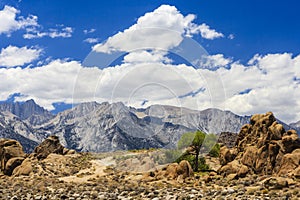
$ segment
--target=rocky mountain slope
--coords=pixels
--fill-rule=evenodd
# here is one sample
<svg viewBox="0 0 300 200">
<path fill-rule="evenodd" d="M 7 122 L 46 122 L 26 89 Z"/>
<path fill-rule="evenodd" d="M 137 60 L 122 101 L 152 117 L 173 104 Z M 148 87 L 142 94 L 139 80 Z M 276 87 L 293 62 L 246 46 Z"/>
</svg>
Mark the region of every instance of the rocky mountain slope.
<svg viewBox="0 0 300 200">
<path fill-rule="evenodd" d="M 297 130 L 298 134 L 300 131 L 300 121 L 297 122 L 289 124 L 289 126 L 296 130 Z"/>
<path fill-rule="evenodd" d="M 39 143 L 44 139 L 51 135 L 57 135 L 64 146 L 79 151 L 86 151 L 101 152 L 121 150 L 149 148 L 171 148 L 175 147 L 182 134 L 190 131 L 201 130 L 208 133 L 215 133 L 228 132 L 237 133 L 243 124 L 249 123 L 250 116 L 239 116 L 229 111 L 223 111 L 216 109 L 208 109 L 201 111 L 193 110 L 171 106 L 159 105 L 154 105 L 144 109 L 138 109 L 126 106 L 122 103 L 100 103 L 92 102 L 79 104 L 71 109 L 63 111 L 55 116 L 37 105 L 33 100 L 21 103 L 8 103 L 0 104 L 0 109 L 6 110 L 2 112 L 2 126 L 0 126 L 0 137 L 8 137 L 18 139 L 18 137 L 25 137 L 24 141 L 20 140 L 26 151 L 32 150 L 31 144 Z M 290 129 L 288 125 L 283 124 L 286 130 Z"/>
<path fill-rule="evenodd" d="M 32 152 L 34 147 L 38 144 L 41 138 L 37 138 L 37 136 L 32 128 L 21 120 L 16 116 L 9 112 L 0 112 L 0 138 L 9 138 L 17 140 L 21 143 L 26 153 L 27 152 Z"/>
<path fill-rule="evenodd" d="M 123 103 L 101 103 L 91 102 L 78 105 L 72 109 L 60 113 L 54 118 L 41 126 L 35 131 L 41 135 L 48 135 L 53 134 L 58 135 L 65 146 L 81 151 L 88 151 L 99 152 L 131 149 L 152 148 L 174 148 L 183 133 L 199 129 L 209 133 L 219 133 L 224 131 L 237 132 L 242 125 L 248 121 L 249 117 L 242 117 L 234 114 L 228 111 L 223 111 L 216 109 L 209 109 L 202 111 L 198 111 L 170 106 L 157 105 L 151 106 L 145 109 L 137 109 L 125 106 Z"/>
<path fill-rule="evenodd" d="M 34 100 L 27 100 L 29 101 L 21 102 L 4 102 L 0 104 L 0 111 L 7 111 L 17 116 L 22 120 L 26 121 L 27 122 L 32 126 L 39 125 L 53 118 L 54 116 L 52 113 L 46 110 L 35 103 Z"/>
<path fill-rule="evenodd" d="M 100 152 L 132 149 L 173 147 L 183 133 L 194 130 L 181 125 L 164 122 L 160 118 L 147 116 L 140 118 L 132 112 L 122 103 L 112 103 L 114 104 L 105 103 L 99 104 L 94 102 L 92 103 L 86 103 L 78 105 L 74 109 L 65 111 L 58 114 L 55 118 L 44 124 L 37 129 L 38 133 L 54 134 L 59 136 L 62 143 L 69 148 L 75 149 L 79 151 L 87 151 Z"/>
</svg>

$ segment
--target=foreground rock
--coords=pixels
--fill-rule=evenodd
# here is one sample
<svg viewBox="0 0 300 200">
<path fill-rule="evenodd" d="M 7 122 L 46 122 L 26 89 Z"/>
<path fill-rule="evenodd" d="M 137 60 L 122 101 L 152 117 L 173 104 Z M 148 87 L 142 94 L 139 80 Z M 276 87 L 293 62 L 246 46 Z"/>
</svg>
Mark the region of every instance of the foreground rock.
<svg viewBox="0 0 300 200">
<path fill-rule="evenodd" d="M 18 141 L 10 139 L 0 139 L 0 167 L 2 173 L 6 175 L 13 175 L 17 176 L 24 175 L 30 175 L 35 173 L 39 175 L 51 174 L 52 172 L 57 171 L 56 173 L 60 172 L 63 174 L 66 169 L 68 171 L 67 165 L 68 166 L 70 161 L 68 157 L 62 155 L 70 155 L 76 152 L 73 150 L 69 150 L 63 147 L 60 143 L 58 137 L 54 136 L 50 136 L 38 146 L 35 149 L 33 153 L 28 155 L 24 153 L 21 145 Z M 49 166 L 57 167 L 57 169 L 50 169 Z M 63 169 L 59 169 L 60 166 Z"/>
<path fill-rule="evenodd" d="M 244 125 L 238 135 L 235 146 L 231 149 L 229 149 L 225 146 L 222 147 L 220 151 L 220 162 L 222 165 L 218 172 L 225 176 L 232 174 L 238 177 L 244 177 L 248 174 L 269 175 L 274 175 L 294 177 L 299 177 L 300 167 L 300 140 L 295 130 L 285 131 L 282 125 L 277 123 L 274 116 L 270 111 L 269 113 L 254 115 L 252 116 L 249 124 Z"/>
<path fill-rule="evenodd" d="M 22 150 L 16 141 L 1 140 L 1 153 L 1 165 L 3 160 L 6 164 L 2 166 L 13 166 L 12 176 L 0 175 L 0 199 L 122 199 L 147 199 L 151 200 L 168 199 L 272 199 L 300 199 L 299 154 L 298 142 L 299 138 L 294 136 L 294 131 L 285 131 L 276 123 L 265 120 L 272 119 L 272 114 L 267 113 L 260 122 L 254 115 L 249 125 L 245 125 L 240 133 L 235 146 L 231 149 L 225 148 L 221 149 L 220 163 L 209 158 L 209 163 L 220 167 L 219 174 L 214 171 L 202 173 L 194 173 L 189 163 L 184 160 L 179 163 L 175 163 L 163 165 L 158 165 L 156 157 L 160 150 L 137 152 L 113 152 L 100 154 L 86 153 L 80 153 L 72 154 L 72 151 L 63 148 L 60 144 L 57 137 L 51 137 L 39 145 L 33 154 L 23 156 Z M 279 148 L 274 148 L 271 144 L 278 144 Z M 14 167 L 17 162 L 21 162 L 20 166 Z M 5 155 L 10 155 L 8 160 Z M 275 161 L 271 160 L 275 155 Z"/>
<path fill-rule="evenodd" d="M 34 149 L 35 156 L 40 160 L 40 159 L 44 159 L 51 153 L 63 155 L 76 153 L 74 152 L 76 151 L 64 148 L 60 143 L 59 138 L 56 136 L 50 136 Z"/>
<path fill-rule="evenodd" d="M 23 151 L 23 149 L 21 145 L 18 141 L 10 139 L 0 139 L 0 162 L 1 160 L 0 167 L 1 171 L 6 175 L 11 175 L 14 169 L 19 165 L 20 165 L 25 158 L 26 154 Z"/>
<path fill-rule="evenodd" d="M 178 182 L 185 182 L 186 179 L 195 177 L 194 176 L 194 173 L 192 168 L 189 162 L 185 160 L 183 160 L 178 164 L 179 163 L 174 163 L 167 165 L 168 166 L 162 168 L 155 171 L 151 171 L 145 174 L 143 180 L 148 181 L 159 180 L 168 179 L 175 180 Z"/>
<path fill-rule="evenodd" d="M 227 132 L 222 132 L 218 135 L 218 139 L 217 143 L 220 143 L 224 145 L 229 148 L 230 148 L 234 147 L 237 139 L 237 135 L 238 135 L 237 133 Z"/>
</svg>

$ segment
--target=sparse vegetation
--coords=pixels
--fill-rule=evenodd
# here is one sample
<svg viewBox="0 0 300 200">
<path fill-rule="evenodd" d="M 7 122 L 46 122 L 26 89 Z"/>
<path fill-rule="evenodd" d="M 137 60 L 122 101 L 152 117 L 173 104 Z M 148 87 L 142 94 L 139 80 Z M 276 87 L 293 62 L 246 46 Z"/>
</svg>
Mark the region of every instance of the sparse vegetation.
<svg viewBox="0 0 300 200">
<path fill-rule="evenodd" d="M 217 139 L 216 134 L 206 134 L 200 131 L 194 132 L 189 132 L 182 135 L 177 145 L 177 149 L 167 150 L 164 151 L 164 158 L 162 163 L 179 162 L 178 163 L 182 160 L 186 160 L 190 163 L 196 173 L 198 171 L 204 171 L 209 169 L 209 166 L 205 162 L 205 158 L 202 156 L 201 158 L 201 153 L 209 152 L 208 154 L 213 157 L 218 157 L 220 150 L 220 145 L 216 143 Z"/>
</svg>

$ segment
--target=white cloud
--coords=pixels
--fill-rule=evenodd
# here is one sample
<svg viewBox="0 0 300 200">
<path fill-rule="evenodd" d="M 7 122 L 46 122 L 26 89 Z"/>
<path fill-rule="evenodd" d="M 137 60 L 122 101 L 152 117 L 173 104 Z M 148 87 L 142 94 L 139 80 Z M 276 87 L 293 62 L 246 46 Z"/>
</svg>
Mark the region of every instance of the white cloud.
<svg viewBox="0 0 300 200">
<path fill-rule="evenodd" d="M 100 102 L 105 101 L 122 101 L 130 105 L 140 107 L 143 100 L 148 99 L 146 106 L 153 104 L 165 104 L 189 107 L 193 109 L 203 109 L 211 107 L 217 107 L 230 110 L 238 114 L 245 115 L 273 111 L 277 117 L 288 122 L 300 120 L 300 90 L 299 86 L 300 74 L 300 55 L 294 57 L 290 54 L 271 54 L 263 56 L 256 56 L 257 61 L 252 65 L 243 65 L 236 62 L 229 63 L 230 67 L 226 68 L 221 67 L 216 70 L 204 69 L 196 69 L 183 65 L 164 64 L 161 58 L 154 59 L 150 52 L 141 51 L 136 55 L 128 54 L 123 64 L 103 69 L 82 67 L 80 63 L 73 61 L 65 61 L 57 60 L 43 66 L 35 68 L 4 68 L 0 69 L 0 99 L 4 100 L 14 93 L 24 94 L 18 100 L 34 99 L 43 106 L 49 109 L 53 109 L 52 102 L 78 103 L 95 100 Z M 201 87 L 206 90 L 192 96 L 187 93 L 198 91 Z M 142 55 L 146 55 L 145 63 L 137 59 Z M 226 97 L 221 95 L 225 93 Z"/>
<path fill-rule="evenodd" d="M 0 10 L 0 35 L 3 34 L 10 36 L 10 34 L 14 31 L 28 27 L 33 27 L 38 26 L 37 19 L 38 19 L 37 16 L 31 15 L 30 15 L 27 17 L 26 18 L 22 16 L 17 16 L 20 12 L 20 11 L 10 6 L 5 6 L 3 10 Z"/>
<path fill-rule="evenodd" d="M 208 39 L 212 39 L 224 36 L 220 33 L 219 33 L 214 30 L 209 28 L 206 24 L 199 25 L 192 23 L 196 16 L 191 14 L 184 16 L 178 11 L 176 7 L 167 5 L 161 5 L 160 7 L 151 12 L 146 13 L 144 16 L 139 17 L 136 23 L 127 29 L 112 36 L 108 38 L 105 42 L 95 45 L 93 48 L 94 51 L 99 52 L 109 53 L 115 51 L 123 51 L 128 52 L 139 49 L 157 49 L 168 50 L 178 45 L 182 40 L 185 35 L 189 35 L 201 33 L 202 37 Z"/>
<path fill-rule="evenodd" d="M 200 33 L 203 38 L 211 40 L 218 38 L 221 38 L 225 36 L 222 33 L 218 32 L 214 29 L 212 29 L 206 24 L 204 23 L 200 25 L 193 24 L 191 25 L 189 31 L 187 32 L 187 36 L 191 36 L 192 34 L 196 34 Z"/>
<path fill-rule="evenodd" d="M 32 48 L 24 47 L 19 48 L 21 47 L 11 46 L 12 45 L 9 46 L 1 49 L 0 58 L 0 67 L 11 67 L 22 66 L 35 60 L 39 57 L 42 51 L 42 49 L 31 47 Z"/>
<path fill-rule="evenodd" d="M 92 44 L 92 43 L 96 43 L 100 41 L 99 40 L 98 38 L 86 38 L 84 41 L 84 42 Z"/>
<path fill-rule="evenodd" d="M 228 58 L 225 58 L 223 54 L 218 54 L 214 55 L 210 55 L 202 57 L 202 59 L 198 62 L 201 62 L 197 64 L 200 64 L 198 65 L 205 68 L 209 68 L 224 67 L 228 65 L 232 62 L 232 59 Z"/>
<path fill-rule="evenodd" d="M 236 37 L 235 36 L 234 34 L 230 34 L 228 37 L 228 39 L 232 40 Z"/>
<path fill-rule="evenodd" d="M 227 96 L 226 107 L 231 110 L 239 114 L 248 114 L 259 113 L 269 111 L 273 111 L 279 118 L 290 122 L 300 118 L 300 97 L 299 82 L 296 81 L 300 78 L 299 70 L 300 66 L 299 59 L 300 55 L 293 58 L 291 54 L 284 53 L 282 54 L 270 54 L 263 56 L 255 55 L 251 62 L 254 65 L 246 66 L 235 63 L 231 64 L 231 68 L 227 69 L 221 68 L 217 70 L 221 77 L 224 84 Z M 248 92 L 244 93 L 242 92 L 248 89 Z"/>
<path fill-rule="evenodd" d="M 34 15 L 30 15 L 27 17 L 22 16 L 18 16 L 20 13 L 20 11 L 13 7 L 9 6 L 5 6 L 2 11 L 1 9 L 0 12 L 0 35 L 3 34 L 7 34 L 5 35 L 10 36 L 12 32 L 23 29 L 25 29 L 26 32 L 23 34 L 23 38 L 27 39 L 40 38 L 47 36 L 53 38 L 61 37 L 64 38 L 68 38 L 72 36 L 73 31 L 74 31 L 72 27 L 64 27 L 63 25 L 58 28 L 53 28 L 46 31 L 42 31 L 42 26 L 38 24 L 38 17 Z"/>
<path fill-rule="evenodd" d="M 170 59 L 166 57 L 167 52 L 161 51 L 150 51 L 142 50 L 140 51 L 136 51 L 132 52 L 125 56 L 123 61 L 126 63 L 170 63 L 171 61 Z"/>
<path fill-rule="evenodd" d="M 93 28 L 91 29 L 87 29 L 83 30 L 83 33 L 86 34 L 93 33 L 97 30 Z"/>
<path fill-rule="evenodd" d="M 59 29 L 55 28 L 52 28 L 45 32 L 42 31 L 36 28 L 30 28 L 26 29 L 26 32 L 23 36 L 23 38 L 28 39 L 40 38 L 48 36 L 48 37 L 53 38 L 57 38 L 59 37 L 64 38 L 68 38 L 72 37 L 73 29 L 72 27 L 63 27 Z"/>
<path fill-rule="evenodd" d="M 46 65 L 40 67 L 32 68 L 10 68 L 6 69 L 4 68 L 0 69 L 0 77 L 1 81 L 0 90 L 1 91 L 0 98 L 5 99 L 11 94 L 16 93 L 20 93 L 23 95 L 16 100 L 24 100 L 33 98 L 41 105 L 48 109 L 53 109 L 52 102 L 60 102 L 73 103 L 73 94 L 74 84 L 76 80 L 79 70 L 85 71 L 78 62 L 72 61 L 69 62 L 60 60 L 55 60 Z M 86 82 L 81 84 L 83 88 L 83 95 L 88 91 L 88 87 L 90 83 L 89 80 L 95 80 L 95 73 L 93 68 L 88 68 L 87 71 L 89 71 L 88 76 L 89 77 Z"/>
<path fill-rule="evenodd" d="M 140 106 L 142 101 L 148 100 L 147 106 L 153 104 L 165 104 L 189 107 L 193 109 L 203 109 L 211 107 L 217 107 L 230 110 L 238 114 L 245 115 L 273 111 L 277 117 L 288 122 L 300 120 L 300 55 L 293 56 L 287 53 L 260 55 L 256 55 L 245 65 L 219 54 L 208 56 L 205 63 L 202 59 L 204 68 L 196 69 L 183 64 L 175 66 L 167 56 L 166 51 L 178 46 L 185 36 L 190 36 L 200 33 L 203 38 L 212 39 L 225 36 L 204 24 L 198 25 L 193 23 L 194 15 L 183 16 L 174 6 L 163 5 L 152 12 L 147 13 L 138 19 L 136 23 L 127 29 L 111 37 L 106 41 L 93 47 L 93 51 L 108 53 L 115 51 L 124 51 L 129 53 L 124 56 L 123 64 L 103 69 L 83 67 L 80 63 L 74 61 L 56 60 L 35 68 L 0 68 L 0 100 L 4 100 L 14 93 L 21 93 L 17 100 L 35 99 L 39 104 L 49 109 L 53 109 L 52 103 L 56 102 L 75 103 L 90 101 L 123 101 L 129 105 Z M 26 27 L 28 35 L 23 37 L 33 38 L 46 37 L 71 37 L 73 29 L 69 27 L 63 27 L 42 31 L 36 27 L 25 26 L 25 21 L 21 27 Z M 23 57 L 18 61 L 19 56 L 15 56 L 11 59 L 3 59 L 2 62 L 9 62 L 6 67 L 16 66 L 30 62 Z M 5 58 L 6 52 L 16 52 L 21 49 L 7 51 L 16 47 L 2 49 L 1 56 Z M 1 33 L 7 33 L 18 29 L 12 28 L 7 28 Z M 26 47 L 26 51 L 35 49 Z M 17 12 L 13 10 L 9 13 Z"/>
</svg>

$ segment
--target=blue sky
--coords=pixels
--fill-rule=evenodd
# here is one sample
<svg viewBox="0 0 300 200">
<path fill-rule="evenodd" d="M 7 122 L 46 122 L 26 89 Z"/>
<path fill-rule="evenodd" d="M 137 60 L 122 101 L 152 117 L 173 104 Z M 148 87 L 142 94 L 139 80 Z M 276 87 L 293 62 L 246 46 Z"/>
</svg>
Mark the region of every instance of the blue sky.
<svg viewBox="0 0 300 200">
<path fill-rule="evenodd" d="M 298 9 L 300 5 L 298 0 L 274 1 L 267 0 L 263 1 L 254 0 L 249 2 L 233 0 L 226 1 L 218 0 L 165 1 L 151 0 L 147 1 L 133 0 L 89 1 L 27 0 L 19 1 L 5 0 L 0 2 L 0 76 L 2 77 L 0 89 L 0 100 L 4 101 L 14 94 L 19 94 L 15 99 L 20 101 L 32 98 L 47 109 L 52 110 L 62 105 L 94 100 L 100 101 L 121 101 L 134 106 L 147 106 L 157 103 L 186 106 L 195 109 L 214 107 L 231 110 L 239 114 L 250 114 L 272 110 L 278 116 L 287 121 L 300 120 L 300 104 L 298 96 L 299 79 L 300 29 Z M 142 46 L 144 41 L 153 38 L 155 49 L 163 48 L 164 52 L 182 48 L 179 43 L 184 39 L 191 39 L 205 49 L 208 57 L 200 62 L 193 73 L 188 62 L 183 63 L 172 55 L 150 49 L 132 51 L 132 47 L 137 48 L 123 31 L 135 25 L 147 13 L 151 15 L 141 23 L 141 27 L 148 25 L 179 31 L 183 31 L 180 36 L 164 33 L 171 37 L 159 37 L 154 29 L 145 33 L 140 33 Z M 91 51 L 96 52 L 99 66 L 87 68 L 84 64 Z M 102 69 L 103 60 L 110 60 L 112 55 L 124 55 L 106 69 Z M 147 66 L 151 64 L 159 72 L 157 77 Z M 171 18 L 159 19 L 162 11 Z M 177 19 L 171 27 L 167 27 L 171 19 Z M 158 77 L 164 73 L 168 76 L 168 81 L 160 79 L 167 76 Z M 189 23 L 180 27 L 172 26 L 184 22 Z M 211 78 L 218 81 L 215 86 L 210 83 Z M 176 73 L 168 71 L 166 67 L 175 69 Z M 183 81 L 187 87 L 179 87 Z M 125 90 L 122 86 L 128 86 L 131 90 Z M 135 85 L 128 80 L 136 79 Z M 178 36 L 178 41 L 170 41 Z M 166 95 L 157 96 L 154 92 Z M 121 40 L 117 35 L 122 32 Z M 193 20 L 187 17 L 193 14 Z M 110 53 L 106 48 L 114 50 Z M 93 77 L 96 82 L 90 82 Z M 284 96 L 291 96 L 287 100 Z M 184 69 L 181 64 L 187 65 Z M 148 72 L 144 76 L 140 74 Z"/>
<path fill-rule="evenodd" d="M 89 52 L 91 45 L 82 42 L 86 37 L 82 30 L 97 29 L 94 33 L 88 36 L 97 36 L 101 42 L 113 34 L 126 28 L 134 23 L 137 18 L 145 13 L 153 10 L 163 4 L 175 5 L 183 14 L 197 14 L 196 22 L 205 22 L 210 25 L 227 34 L 234 34 L 235 40 L 228 40 L 206 41 L 199 38 L 195 37 L 207 50 L 210 54 L 221 53 L 244 61 L 249 59 L 257 53 L 264 54 L 268 53 L 291 52 L 299 55 L 300 37 L 300 30 L 298 9 L 300 5 L 298 0 L 276 1 L 266 0 L 264 1 L 254 0 L 250 2 L 246 2 L 235 0 L 226 1 L 218 0 L 192 0 L 188 2 L 184 1 L 161 1 L 153 0 L 147 1 L 131 0 L 123 1 L 125 0 L 99 1 L 95 0 L 83 1 L 82 0 L 74 1 L 67 0 L 61 1 L 46 0 L 40 1 L 32 0 L 20 1 L 7 1 L 3 0 L 0 4 L 1 9 L 5 5 L 9 5 L 13 6 L 21 11 L 21 15 L 26 16 L 30 14 L 38 16 L 39 23 L 46 28 L 53 28 L 58 24 L 62 24 L 75 28 L 72 38 L 51 40 L 47 39 L 40 39 L 31 41 L 25 40 L 18 33 L 14 33 L 11 38 L 6 38 L 1 35 L 1 46 L 12 44 L 21 45 L 29 45 L 27 44 L 39 45 L 48 49 L 44 54 L 57 58 L 67 57 L 80 60 L 84 59 Z"/>
</svg>

